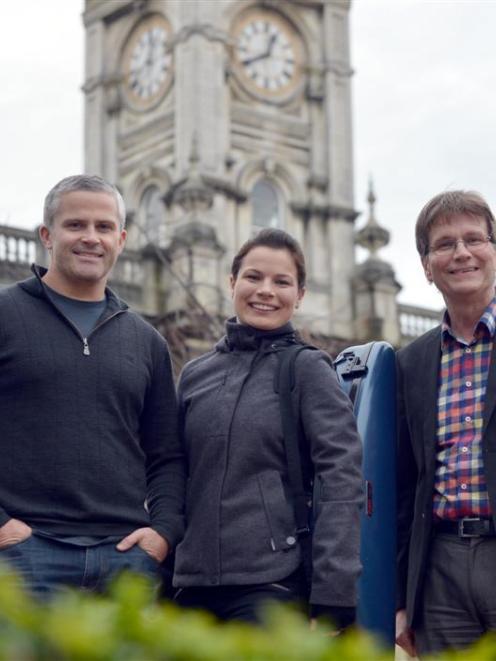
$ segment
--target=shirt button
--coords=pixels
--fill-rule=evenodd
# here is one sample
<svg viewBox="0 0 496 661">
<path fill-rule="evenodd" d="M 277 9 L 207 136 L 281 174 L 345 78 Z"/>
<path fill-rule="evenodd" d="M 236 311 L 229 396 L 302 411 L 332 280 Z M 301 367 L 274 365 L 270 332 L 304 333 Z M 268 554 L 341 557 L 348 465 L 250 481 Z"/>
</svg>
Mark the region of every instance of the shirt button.
<svg viewBox="0 0 496 661">
<path fill-rule="evenodd" d="M 464 421 L 468 423 L 472 421 L 472 420 L 471 416 L 467 416 L 463 419 L 466 420 Z"/>
<path fill-rule="evenodd" d="M 462 490 L 466 490 L 467 488 L 467 484 L 463 483 L 460 486 Z"/>
<path fill-rule="evenodd" d="M 471 351 L 472 351 L 470 347 L 466 347 L 465 349 L 465 353 L 471 353 Z"/>
<path fill-rule="evenodd" d="M 465 446 L 461 448 L 461 450 L 463 453 L 467 453 L 468 451 L 468 447 Z"/>
<path fill-rule="evenodd" d="M 286 539 L 286 543 L 291 546 L 295 544 L 296 542 L 296 538 L 293 536 L 288 536 Z"/>
<path fill-rule="evenodd" d="M 467 387 L 471 387 L 472 386 L 472 382 L 470 381 L 466 381 L 465 384 Z"/>
</svg>

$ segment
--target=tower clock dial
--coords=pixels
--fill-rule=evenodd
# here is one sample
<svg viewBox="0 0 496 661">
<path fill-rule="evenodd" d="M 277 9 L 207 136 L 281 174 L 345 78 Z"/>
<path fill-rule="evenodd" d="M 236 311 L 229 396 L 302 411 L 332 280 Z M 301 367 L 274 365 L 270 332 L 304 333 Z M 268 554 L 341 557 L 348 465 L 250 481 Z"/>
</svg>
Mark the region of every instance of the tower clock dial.
<svg viewBox="0 0 496 661">
<path fill-rule="evenodd" d="M 285 100 L 298 86 L 301 81 L 304 49 L 301 38 L 289 22 L 275 11 L 254 9 L 245 13 L 235 26 L 234 33 L 235 40 L 234 59 L 235 71 L 243 85 L 251 92 L 268 99 Z"/>
<path fill-rule="evenodd" d="M 169 24 L 163 16 L 153 15 L 142 21 L 131 35 L 125 48 L 123 58 L 124 80 L 124 92 L 129 103 L 136 109 L 149 109 L 162 99 L 170 84 L 172 76 L 172 56 L 168 43 L 171 32 Z"/>
</svg>

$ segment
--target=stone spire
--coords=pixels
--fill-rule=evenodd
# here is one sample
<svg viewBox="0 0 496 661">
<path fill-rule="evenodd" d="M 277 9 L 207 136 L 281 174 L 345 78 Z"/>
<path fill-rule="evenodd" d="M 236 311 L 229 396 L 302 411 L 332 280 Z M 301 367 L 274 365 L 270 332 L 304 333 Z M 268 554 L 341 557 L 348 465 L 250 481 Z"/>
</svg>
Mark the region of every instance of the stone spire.
<svg viewBox="0 0 496 661">
<path fill-rule="evenodd" d="M 355 243 L 369 251 L 367 259 L 356 267 L 354 281 L 356 312 L 356 333 L 358 338 L 364 340 L 375 340 L 384 339 L 395 345 L 399 344 L 400 336 L 396 297 L 402 286 L 397 281 L 392 266 L 377 255 L 378 251 L 389 243 L 390 237 L 390 232 L 381 226 L 375 216 L 375 209 L 376 197 L 373 187 L 372 179 L 370 179 L 367 199 L 369 207 L 368 219 L 364 227 L 355 233 Z"/>
<path fill-rule="evenodd" d="M 356 233 L 355 242 L 362 247 L 368 250 L 371 257 L 375 257 L 378 251 L 389 243 L 390 239 L 390 232 L 384 228 L 380 226 L 375 216 L 375 208 L 376 198 L 373 186 L 372 176 L 369 180 L 369 190 L 367 198 L 369 206 L 369 216 L 366 225 Z"/>
</svg>

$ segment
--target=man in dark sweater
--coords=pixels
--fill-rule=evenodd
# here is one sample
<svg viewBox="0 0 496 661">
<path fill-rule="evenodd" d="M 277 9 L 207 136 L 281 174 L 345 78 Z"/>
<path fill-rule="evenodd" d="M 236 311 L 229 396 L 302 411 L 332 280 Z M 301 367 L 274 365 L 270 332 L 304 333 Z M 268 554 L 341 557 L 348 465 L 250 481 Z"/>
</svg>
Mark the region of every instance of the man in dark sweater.
<svg viewBox="0 0 496 661">
<path fill-rule="evenodd" d="M 116 188 L 97 176 L 78 175 L 61 180 L 47 195 L 40 237 L 50 254 L 49 269 L 33 266 L 34 278 L 0 290 L 0 561 L 8 561 L 37 596 L 49 595 L 62 586 L 69 585 L 92 590 L 102 589 L 123 568 L 158 576 L 160 564 L 183 534 L 184 461 L 177 432 L 176 399 L 169 354 L 164 338 L 106 287 L 108 275 L 123 247 L 126 235 L 124 202 Z"/>
</svg>

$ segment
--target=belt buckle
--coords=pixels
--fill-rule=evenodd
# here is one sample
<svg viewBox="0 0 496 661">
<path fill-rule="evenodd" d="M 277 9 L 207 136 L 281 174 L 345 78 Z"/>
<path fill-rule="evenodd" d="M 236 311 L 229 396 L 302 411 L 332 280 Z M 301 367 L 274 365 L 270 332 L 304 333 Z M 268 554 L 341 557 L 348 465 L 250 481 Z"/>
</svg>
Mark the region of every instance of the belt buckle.
<svg viewBox="0 0 496 661">
<path fill-rule="evenodd" d="M 479 537 L 482 535 L 479 533 L 473 533 L 465 532 L 464 527 L 465 523 L 481 522 L 480 518 L 476 517 L 466 517 L 459 520 L 458 523 L 458 533 L 459 537 L 464 538 L 472 538 Z"/>
</svg>

